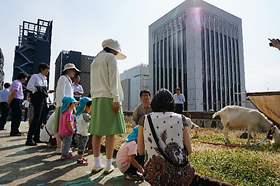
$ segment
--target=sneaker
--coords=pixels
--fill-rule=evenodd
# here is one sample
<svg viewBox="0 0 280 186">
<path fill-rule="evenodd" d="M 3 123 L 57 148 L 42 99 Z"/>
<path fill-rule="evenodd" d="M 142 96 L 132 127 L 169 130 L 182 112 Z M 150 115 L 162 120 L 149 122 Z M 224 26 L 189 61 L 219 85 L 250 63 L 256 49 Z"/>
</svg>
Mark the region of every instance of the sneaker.
<svg viewBox="0 0 280 186">
<path fill-rule="evenodd" d="M 93 150 L 88 150 L 88 155 L 89 155 L 93 154 Z"/>
<path fill-rule="evenodd" d="M 69 153 L 72 153 L 73 152 L 71 147 L 69 150 Z"/>
<path fill-rule="evenodd" d="M 143 180 L 143 177 L 139 174 L 135 173 L 137 174 L 127 173 L 129 174 L 126 174 L 125 178 L 129 180 Z"/>
<path fill-rule="evenodd" d="M 58 154 L 62 154 L 62 149 L 56 149 L 55 153 Z"/>
<path fill-rule="evenodd" d="M 62 155 L 60 159 L 63 160 L 67 159 L 71 159 L 73 157 L 71 153 L 70 152 L 67 156 L 63 155 Z"/>
<path fill-rule="evenodd" d="M 104 167 L 102 164 L 100 167 L 96 167 L 94 166 L 92 170 L 92 173 L 96 173 L 102 170 Z"/>
<path fill-rule="evenodd" d="M 82 159 L 83 160 L 77 160 L 77 164 L 76 162 L 77 165 L 87 166 L 88 164 L 88 162 Z"/>
<path fill-rule="evenodd" d="M 89 149 L 87 147 L 84 152 L 85 154 L 89 152 Z"/>
<path fill-rule="evenodd" d="M 82 160 L 87 161 L 88 161 L 88 158 L 84 157 L 83 156 Z"/>
<path fill-rule="evenodd" d="M 104 169 L 104 173 L 107 174 L 112 173 L 110 172 L 114 171 L 114 167 L 115 168 L 112 164 L 111 167 L 105 167 Z"/>
</svg>

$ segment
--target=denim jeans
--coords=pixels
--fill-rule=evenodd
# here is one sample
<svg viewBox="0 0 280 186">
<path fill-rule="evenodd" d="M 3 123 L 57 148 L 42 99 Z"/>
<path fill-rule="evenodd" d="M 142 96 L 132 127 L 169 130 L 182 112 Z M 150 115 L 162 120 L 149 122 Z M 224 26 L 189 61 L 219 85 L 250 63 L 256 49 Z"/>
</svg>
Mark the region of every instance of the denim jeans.
<svg viewBox="0 0 280 186">
<path fill-rule="evenodd" d="M 61 139 L 63 143 L 62 144 L 62 156 L 67 156 L 69 154 L 69 150 L 71 145 L 72 139 L 72 135 L 60 135 L 60 139 Z"/>
</svg>

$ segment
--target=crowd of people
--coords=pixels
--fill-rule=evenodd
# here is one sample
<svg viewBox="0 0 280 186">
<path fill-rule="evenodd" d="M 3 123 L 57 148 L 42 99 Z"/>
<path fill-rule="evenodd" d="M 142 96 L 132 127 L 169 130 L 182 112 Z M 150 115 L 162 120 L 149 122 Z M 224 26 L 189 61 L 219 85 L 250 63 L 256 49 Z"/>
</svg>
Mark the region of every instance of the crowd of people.
<svg viewBox="0 0 280 186">
<path fill-rule="evenodd" d="M 31 92 L 26 99 L 30 100 L 22 104 L 23 94 L 22 84 L 27 80 L 27 74 L 21 72 L 12 84 L 5 83 L 4 88 L 0 93 L 2 116 L 0 122 L 0 130 L 3 130 L 6 122 L 7 115 L 6 111 L 11 110 L 11 136 L 20 136 L 19 126 L 21 119 L 22 105 L 26 110 L 25 120 L 29 117 L 30 125 L 25 145 L 35 146 L 40 142 L 40 129 L 45 117 L 44 110 L 47 105 L 48 94 L 55 92 L 56 106 L 53 116 L 53 132 L 56 138 L 56 153 L 61 155 L 62 160 L 72 158 L 71 147 L 72 141 L 75 140 L 78 150 L 77 165 L 88 165 L 88 159 L 83 156 L 89 141 L 89 136 L 91 136 L 92 149 L 94 157 L 92 172 L 96 173 L 102 170 L 107 174 L 113 171 L 112 159 L 115 145 L 115 135 L 126 134 L 126 130 L 122 108 L 122 102 L 124 97 L 118 69 L 117 61 L 127 58 L 122 52 L 118 41 L 111 39 L 103 40 L 101 51 L 96 56 L 91 65 L 90 74 L 91 97 L 84 97 L 83 89 L 80 84 L 79 69 L 72 63 L 66 64 L 58 81 L 55 91 L 47 89 L 47 77 L 50 67 L 44 63 L 39 64 L 39 73 L 32 75 L 26 87 Z M 117 166 L 127 179 L 137 180 L 144 179 L 152 185 L 189 185 L 194 177 L 194 169 L 188 161 L 188 157 L 191 153 L 191 143 L 186 120 L 182 114 L 185 98 L 178 87 L 174 96 L 166 89 L 161 89 L 151 98 L 150 90 L 141 90 L 140 95 L 141 102 L 135 109 L 132 116 L 132 130 L 118 151 L 116 159 Z M 105 135 L 106 159 L 105 166 L 101 161 L 101 137 Z"/>
</svg>

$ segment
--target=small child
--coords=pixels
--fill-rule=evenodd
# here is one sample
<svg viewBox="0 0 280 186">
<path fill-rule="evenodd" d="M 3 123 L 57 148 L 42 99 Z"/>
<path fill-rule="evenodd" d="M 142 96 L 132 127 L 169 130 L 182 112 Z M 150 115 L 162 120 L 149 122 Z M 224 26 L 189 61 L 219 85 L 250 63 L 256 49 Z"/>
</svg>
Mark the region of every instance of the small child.
<svg viewBox="0 0 280 186">
<path fill-rule="evenodd" d="M 76 112 L 77 120 L 77 124 L 78 124 L 77 128 L 77 132 L 75 136 L 75 140 L 78 148 L 78 157 L 77 164 L 80 165 L 88 165 L 88 159 L 84 157 L 83 156 L 89 137 L 89 135 L 88 130 L 91 117 L 90 113 L 91 111 L 91 103 L 92 103 L 91 99 L 86 97 L 82 97 L 79 101 L 79 104 L 77 108 L 77 114 Z"/>
<path fill-rule="evenodd" d="M 116 163 L 120 171 L 125 174 L 126 178 L 126 179 L 135 180 L 139 180 L 143 179 L 144 170 L 141 165 L 145 164 L 144 163 L 144 156 L 140 156 L 137 152 L 137 146 L 138 130 L 138 126 L 134 127 L 132 131 L 126 139 L 126 142 L 123 143 L 119 149 L 116 158 Z M 136 171 L 138 170 L 141 174 L 140 174 Z"/>
<path fill-rule="evenodd" d="M 74 133 L 74 120 L 73 116 L 72 111 L 75 107 L 75 103 L 77 103 L 77 102 L 73 97 L 69 96 L 65 96 L 62 100 L 61 115 L 60 119 L 59 132 L 60 139 L 62 140 L 62 154 L 61 159 L 68 159 L 72 158 L 72 155 L 69 151 L 71 144 L 72 140 L 72 136 Z"/>
<path fill-rule="evenodd" d="M 24 116 L 24 121 L 27 121 L 27 117 L 28 109 L 30 101 L 30 94 L 27 94 L 26 99 L 27 100 L 24 100 L 22 104 L 25 111 Z"/>
</svg>

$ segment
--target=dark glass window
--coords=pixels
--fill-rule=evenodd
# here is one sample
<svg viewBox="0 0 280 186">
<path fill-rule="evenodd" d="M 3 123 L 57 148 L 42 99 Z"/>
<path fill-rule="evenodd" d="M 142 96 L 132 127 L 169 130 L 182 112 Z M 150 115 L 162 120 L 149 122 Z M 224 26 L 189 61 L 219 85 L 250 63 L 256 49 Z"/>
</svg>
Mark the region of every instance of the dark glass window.
<svg viewBox="0 0 280 186">
<path fill-rule="evenodd" d="M 232 106 L 234 104 L 233 99 L 234 92 L 233 91 L 233 74 L 232 59 L 232 50 L 231 39 L 232 38 L 228 37 L 228 47 L 229 45 L 228 49 L 229 47 L 228 53 L 229 51 L 229 76 L 230 80 L 229 78 L 230 84 L 230 99 L 231 101 L 230 102 Z"/>
<path fill-rule="evenodd" d="M 225 75 L 224 70 L 225 66 L 224 53 L 223 41 L 223 37 L 221 33 L 220 36 L 220 45 L 221 61 L 221 86 L 222 102 L 222 107 L 225 107 L 225 101 L 226 103 L 225 98 Z"/>
<path fill-rule="evenodd" d="M 172 82 L 173 84 L 172 79 L 172 49 L 171 51 L 172 47 L 171 36 L 169 36 L 168 39 L 168 52 L 169 56 L 168 54 L 169 68 L 169 88 L 167 89 L 171 90 L 172 86 Z"/>
<path fill-rule="evenodd" d="M 186 44 L 186 28 L 184 28 L 182 32 L 183 40 L 183 67 L 184 71 L 183 69 L 184 77 L 183 81 L 184 83 L 184 93 L 183 91 L 185 98 L 186 102 L 185 103 L 185 110 L 188 110 L 188 95 L 187 91 L 188 87 L 187 80 L 187 59 Z"/>
<path fill-rule="evenodd" d="M 178 57 L 178 86 L 182 88 L 182 75 L 181 77 L 182 73 L 181 75 L 182 71 L 182 61 L 181 50 L 182 46 L 180 45 L 182 45 L 181 40 L 181 30 L 179 30 L 178 33 L 177 37 L 177 41 L 178 51 L 177 49 Z"/>
<path fill-rule="evenodd" d="M 177 61 L 177 56 L 176 58 L 177 52 L 177 47 L 176 38 L 176 34 L 174 34 L 173 37 L 173 76 L 174 80 L 173 85 L 172 92 L 175 91 L 176 87 L 176 83 L 177 81 L 176 76 L 177 72 L 176 74 L 177 68 L 177 63 L 176 65 Z"/>
<path fill-rule="evenodd" d="M 212 85 L 213 89 L 212 87 L 213 92 L 212 90 L 213 96 L 213 100 L 211 104 L 213 105 L 213 108 L 216 112 L 216 93 L 217 95 L 216 88 L 216 80 L 215 65 L 215 53 L 214 38 L 214 32 L 215 31 L 211 30 L 211 56 L 212 64 L 211 69 L 212 81 Z"/>
<path fill-rule="evenodd" d="M 159 75 L 160 79 L 160 83 L 159 88 L 160 89 L 164 87 L 163 82 L 163 77 L 164 79 L 163 72 L 164 71 L 163 64 L 163 40 L 161 40 L 160 43 L 160 77 Z"/>
<path fill-rule="evenodd" d="M 159 77 L 160 73 L 159 68 L 160 70 L 159 63 L 159 42 L 157 42 L 157 50 L 156 57 L 157 55 L 156 61 L 156 65 L 157 63 L 156 68 L 157 72 L 157 76 L 156 80 L 157 84 L 156 91 L 160 90 L 159 89 Z"/>
<path fill-rule="evenodd" d="M 236 64 L 236 57 L 235 42 L 234 38 L 232 38 L 232 43 L 233 59 L 232 57 L 233 63 L 232 61 L 233 65 L 233 80 L 235 95 L 234 93 L 235 103 L 233 104 L 238 105 L 238 97 L 237 95 L 239 94 L 236 94 L 241 92 L 238 92 L 237 85 L 237 79 Z"/>
<path fill-rule="evenodd" d="M 217 80 L 217 101 L 215 102 L 217 102 L 216 106 L 217 104 L 217 110 L 220 110 L 221 108 L 221 97 L 220 78 L 221 74 L 220 73 L 220 68 L 219 51 L 219 36 L 217 32 L 215 32 L 215 50 L 216 60 L 216 64 Z"/>
<path fill-rule="evenodd" d="M 167 80 L 168 82 L 167 78 L 168 79 L 167 71 L 168 67 L 167 64 L 168 66 L 167 59 L 167 38 L 165 38 L 164 41 L 164 73 L 165 71 L 164 75 L 165 73 L 164 79 L 165 81 L 164 88 L 168 89 Z"/>
<path fill-rule="evenodd" d="M 237 57 L 237 72 L 238 76 L 237 74 L 238 84 L 238 92 L 242 93 L 241 92 L 241 87 L 240 72 L 240 68 L 239 53 L 239 46 L 238 41 L 236 38 L 236 43 Z M 241 99 L 242 101 L 241 96 L 241 94 L 238 94 L 240 102 L 239 103 L 240 107 L 241 105 Z M 245 100 L 246 102 L 246 97 Z"/>
<path fill-rule="evenodd" d="M 208 88 L 207 93 L 208 91 L 208 109 L 212 109 L 212 102 L 211 95 L 212 91 L 211 82 L 211 72 L 210 55 L 210 46 L 209 33 L 209 29 L 206 29 L 206 44 L 207 56 L 206 60 L 207 64 L 207 76 L 208 80 L 207 82 Z"/>
<path fill-rule="evenodd" d="M 153 62 L 153 76 L 152 74 L 153 78 L 155 81 L 156 76 L 155 78 L 156 67 L 155 52 L 155 44 L 153 44 L 153 60 L 152 58 Z M 156 87 L 155 82 L 154 80 L 153 82 L 153 89 L 154 95 L 156 92 Z"/>
<path fill-rule="evenodd" d="M 207 96 L 206 91 L 206 69 L 205 69 L 206 67 L 205 62 L 206 64 L 205 59 L 205 38 L 204 27 L 202 27 L 201 30 L 201 45 L 202 61 L 202 80 L 203 96 L 203 110 L 206 111 L 207 111 L 207 105 L 206 94 Z"/>
<path fill-rule="evenodd" d="M 228 62 L 228 50 L 227 41 L 227 37 L 228 36 L 224 35 L 224 47 L 225 51 L 224 49 L 225 57 L 225 77 L 226 87 L 225 85 L 226 93 L 226 105 L 230 104 L 229 103 L 229 85 L 230 87 L 229 82 L 229 72 L 228 65 L 229 67 Z"/>
</svg>

